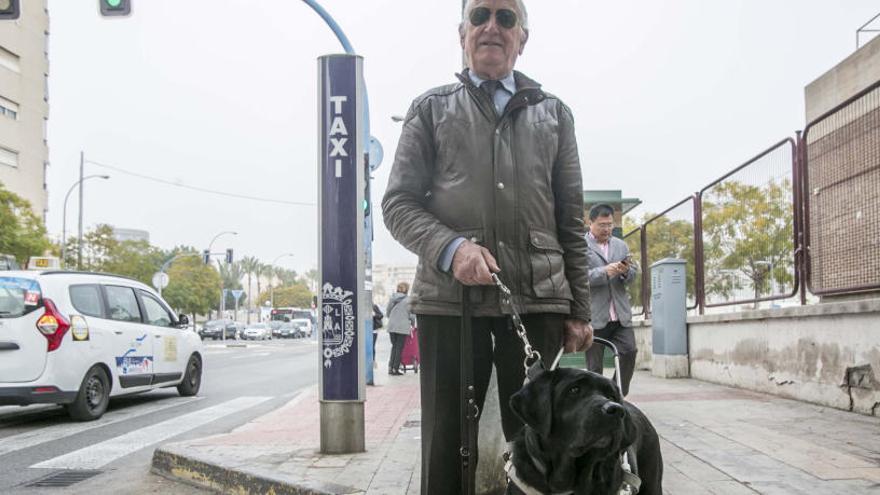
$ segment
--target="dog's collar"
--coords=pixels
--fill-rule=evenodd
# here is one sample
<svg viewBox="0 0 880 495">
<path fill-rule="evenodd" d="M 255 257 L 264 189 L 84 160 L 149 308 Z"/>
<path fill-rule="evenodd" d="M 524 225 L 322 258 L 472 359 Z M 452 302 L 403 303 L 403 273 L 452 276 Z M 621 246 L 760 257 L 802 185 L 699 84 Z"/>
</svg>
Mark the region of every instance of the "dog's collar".
<svg viewBox="0 0 880 495">
<path fill-rule="evenodd" d="M 504 468 L 509 481 L 513 482 L 525 495 L 547 495 L 546 493 L 540 491 L 528 484 L 517 476 L 515 468 L 513 464 L 513 453 L 506 453 L 506 460 Z M 569 491 L 565 492 L 556 492 L 550 495 L 570 495 L 574 494 L 574 491 Z"/>
<path fill-rule="evenodd" d="M 514 483 L 525 495 L 547 495 L 528 484 L 517 476 L 515 467 L 513 463 L 513 452 L 505 452 L 504 456 L 505 460 L 504 468 L 509 481 Z M 623 465 L 623 479 L 618 494 L 623 495 L 634 495 L 638 493 L 641 485 L 641 481 L 638 475 L 632 472 L 631 468 L 624 455 L 622 459 Z M 530 454 L 531 459 L 541 474 L 546 476 L 546 466 L 540 461 Z M 575 491 L 568 491 L 566 492 L 555 492 L 550 495 L 572 495 Z"/>
</svg>

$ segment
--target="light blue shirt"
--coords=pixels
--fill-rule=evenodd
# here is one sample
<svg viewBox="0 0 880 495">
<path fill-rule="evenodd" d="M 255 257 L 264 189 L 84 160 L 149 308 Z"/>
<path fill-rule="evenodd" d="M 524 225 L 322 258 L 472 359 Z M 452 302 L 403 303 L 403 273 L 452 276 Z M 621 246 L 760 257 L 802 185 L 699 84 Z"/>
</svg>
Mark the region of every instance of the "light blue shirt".
<svg viewBox="0 0 880 495">
<path fill-rule="evenodd" d="M 493 102 L 498 115 L 502 114 L 507 104 L 512 97 L 516 90 L 514 74 L 512 72 L 500 80 L 501 86 L 495 92 Z M 466 239 L 463 237 L 458 237 L 450 242 L 445 248 L 438 262 L 438 267 L 441 271 L 446 272 L 450 270 L 455 253 L 458 248 Z M 486 80 L 481 78 L 469 70 L 468 74 L 472 82 L 478 87 Z"/>
<path fill-rule="evenodd" d="M 508 102 L 516 91 L 516 87 L 514 75 L 511 71 L 509 75 L 499 80 L 501 87 L 494 93 L 494 104 L 498 115 L 502 114 Z M 479 77 L 474 72 L 469 70 L 468 74 L 472 82 L 478 87 L 486 80 Z"/>
</svg>

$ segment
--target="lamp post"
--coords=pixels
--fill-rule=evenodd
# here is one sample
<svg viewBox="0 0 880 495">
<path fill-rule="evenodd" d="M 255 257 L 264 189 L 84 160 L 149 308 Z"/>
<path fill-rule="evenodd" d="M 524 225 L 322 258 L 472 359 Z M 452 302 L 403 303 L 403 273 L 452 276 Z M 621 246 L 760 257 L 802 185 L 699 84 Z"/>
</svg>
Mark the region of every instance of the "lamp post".
<svg viewBox="0 0 880 495">
<path fill-rule="evenodd" d="M 221 274 L 221 289 L 220 287 L 221 297 L 219 310 L 220 314 L 218 319 L 222 320 L 224 315 L 225 307 L 225 295 L 223 286 L 223 282 L 222 273 Z M 214 242 L 220 237 L 224 235 L 238 235 L 238 233 L 234 231 L 223 231 L 214 236 L 214 237 L 209 243 L 207 251 L 209 257 Z M 226 330 L 222 331 L 223 340 L 225 341 Z M 218 263 L 218 272 L 219 270 L 219 261 Z"/>
<path fill-rule="evenodd" d="M 62 233 L 62 238 L 61 242 L 62 246 L 61 260 L 62 266 L 64 266 L 66 255 L 66 216 L 67 202 L 71 194 L 76 187 L 81 185 L 83 181 L 94 178 L 109 179 L 110 175 L 99 175 L 97 174 L 84 177 L 75 182 L 70 188 L 66 194 L 63 206 Z M 81 208 L 80 210 L 80 219 L 81 217 Z M 81 244 L 81 235 L 79 241 Z M 81 219 L 80 224 L 81 226 Z"/>
<path fill-rule="evenodd" d="M 287 253 L 280 255 L 273 260 L 270 264 L 272 272 L 272 280 L 270 280 L 270 292 L 271 308 L 274 309 L 274 282 L 276 270 L 275 263 L 280 259 L 288 256 L 292 257 L 295 255 L 292 253 Z"/>
</svg>

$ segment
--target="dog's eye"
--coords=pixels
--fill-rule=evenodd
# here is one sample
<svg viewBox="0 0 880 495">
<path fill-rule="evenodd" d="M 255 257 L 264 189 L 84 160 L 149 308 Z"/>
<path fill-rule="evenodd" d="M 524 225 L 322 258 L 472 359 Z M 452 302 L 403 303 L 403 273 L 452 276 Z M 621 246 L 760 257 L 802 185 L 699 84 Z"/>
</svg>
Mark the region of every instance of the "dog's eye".
<svg viewBox="0 0 880 495">
<path fill-rule="evenodd" d="M 575 395 L 579 393 L 580 392 L 580 388 L 577 386 L 572 386 L 568 391 L 569 394 L 571 395 Z"/>
</svg>

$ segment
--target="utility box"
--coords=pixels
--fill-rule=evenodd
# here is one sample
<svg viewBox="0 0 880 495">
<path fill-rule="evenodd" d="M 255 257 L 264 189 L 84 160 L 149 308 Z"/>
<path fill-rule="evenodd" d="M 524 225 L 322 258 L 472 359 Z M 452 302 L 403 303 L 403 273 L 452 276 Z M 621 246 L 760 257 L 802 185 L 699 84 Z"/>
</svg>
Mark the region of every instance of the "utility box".
<svg viewBox="0 0 880 495">
<path fill-rule="evenodd" d="M 652 375 L 668 378 L 685 377 L 689 376 L 686 311 L 686 261 L 680 259 L 666 258 L 651 264 L 651 303 L 653 360 Z"/>
</svg>

